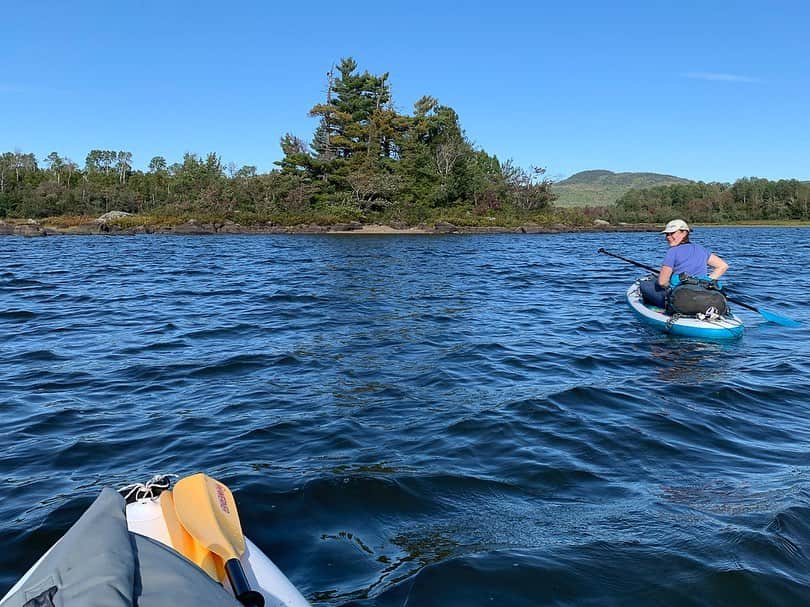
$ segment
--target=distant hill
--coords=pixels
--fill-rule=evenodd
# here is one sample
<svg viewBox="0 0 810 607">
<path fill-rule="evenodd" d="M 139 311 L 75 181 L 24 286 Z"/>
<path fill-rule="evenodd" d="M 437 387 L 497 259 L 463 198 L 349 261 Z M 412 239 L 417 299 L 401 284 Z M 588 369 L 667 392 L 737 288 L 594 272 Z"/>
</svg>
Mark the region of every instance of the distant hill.
<svg viewBox="0 0 810 607">
<path fill-rule="evenodd" d="M 663 185 L 691 183 L 691 180 L 669 175 L 640 172 L 627 172 L 617 173 L 607 170 L 589 170 L 577 173 L 566 179 L 553 184 L 552 190 L 559 197 L 554 203 L 559 206 L 601 206 L 613 204 L 626 192 L 630 189 L 639 188 L 645 188 Z"/>
</svg>

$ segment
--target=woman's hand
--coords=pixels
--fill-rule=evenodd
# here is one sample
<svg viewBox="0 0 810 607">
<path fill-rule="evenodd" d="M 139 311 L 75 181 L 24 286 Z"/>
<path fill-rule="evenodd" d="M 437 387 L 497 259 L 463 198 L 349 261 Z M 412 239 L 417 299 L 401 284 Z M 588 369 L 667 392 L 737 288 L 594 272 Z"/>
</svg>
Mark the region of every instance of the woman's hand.
<svg viewBox="0 0 810 607">
<path fill-rule="evenodd" d="M 658 283 L 661 287 L 665 288 L 669 288 L 670 284 L 670 280 L 673 272 L 673 268 L 665 265 L 660 268 L 658 279 Z"/>
</svg>

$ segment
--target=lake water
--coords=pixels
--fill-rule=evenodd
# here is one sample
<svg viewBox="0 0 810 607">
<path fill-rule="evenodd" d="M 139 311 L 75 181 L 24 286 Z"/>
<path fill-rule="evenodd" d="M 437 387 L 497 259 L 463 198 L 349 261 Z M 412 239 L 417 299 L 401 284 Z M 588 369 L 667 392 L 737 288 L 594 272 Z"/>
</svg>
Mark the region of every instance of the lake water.
<svg viewBox="0 0 810 607">
<path fill-rule="evenodd" d="M 227 483 L 235 493 L 245 530 L 315 605 L 389 606 L 578 605 L 805 605 L 810 599 L 810 314 L 804 268 L 810 267 L 810 228 L 698 229 L 693 240 L 710 246 L 732 264 L 726 280 L 742 300 L 803 322 L 801 328 L 783 328 L 739 307 L 747 332 L 737 343 L 713 344 L 674 338 L 645 329 L 631 314 L 623 294 L 640 270 L 596 252 L 599 247 L 656 267 L 667 249 L 663 237 L 654 233 L 460 236 L 53 237 L 0 239 L 0 535 L 0 595 L 70 526 L 105 484 L 116 487 L 164 472 L 183 474 L 205 471 Z"/>
</svg>

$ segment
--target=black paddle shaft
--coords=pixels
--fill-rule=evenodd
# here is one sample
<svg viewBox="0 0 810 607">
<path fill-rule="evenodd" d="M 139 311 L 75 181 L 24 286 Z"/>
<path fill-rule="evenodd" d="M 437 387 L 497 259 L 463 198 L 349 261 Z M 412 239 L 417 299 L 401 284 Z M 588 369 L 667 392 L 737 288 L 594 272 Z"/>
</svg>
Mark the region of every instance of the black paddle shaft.
<svg viewBox="0 0 810 607">
<path fill-rule="evenodd" d="M 598 249 L 598 253 L 604 254 L 624 261 L 631 264 L 654 273 L 657 275 L 659 272 L 658 270 L 652 267 L 626 258 L 610 252 L 603 248 Z"/>
<path fill-rule="evenodd" d="M 263 595 L 257 591 L 251 589 L 245 573 L 240 561 L 235 558 L 228 560 L 225 564 L 225 570 L 227 574 L 235 595 L 240 602 L 247 607 L 264 607 L 265 603 Z"/>
</svg>

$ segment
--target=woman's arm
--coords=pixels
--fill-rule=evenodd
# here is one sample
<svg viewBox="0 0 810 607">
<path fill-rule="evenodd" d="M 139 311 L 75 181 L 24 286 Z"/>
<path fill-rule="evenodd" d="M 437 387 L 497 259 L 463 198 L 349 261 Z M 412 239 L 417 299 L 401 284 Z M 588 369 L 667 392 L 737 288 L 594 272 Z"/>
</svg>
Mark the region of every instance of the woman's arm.
<svg viewBox="0 0 810 607">
<path fill-rule="evenodd" d="M 727 270 L 729 266 L 724 260 L 715 254 L 711 254 L 708 259 L 707 263 L 714 270 L 710 273 L 709 277 L 716 280 L 720 278 Z"/>
<path fill-rule="evenodd" d="M 670 284 L 670 280 L 673 272 L 673 268 L 663 264 L 659 272 L 658 280 L 658 284 L 662 287 L 669 288 Z"/>
</svg>

